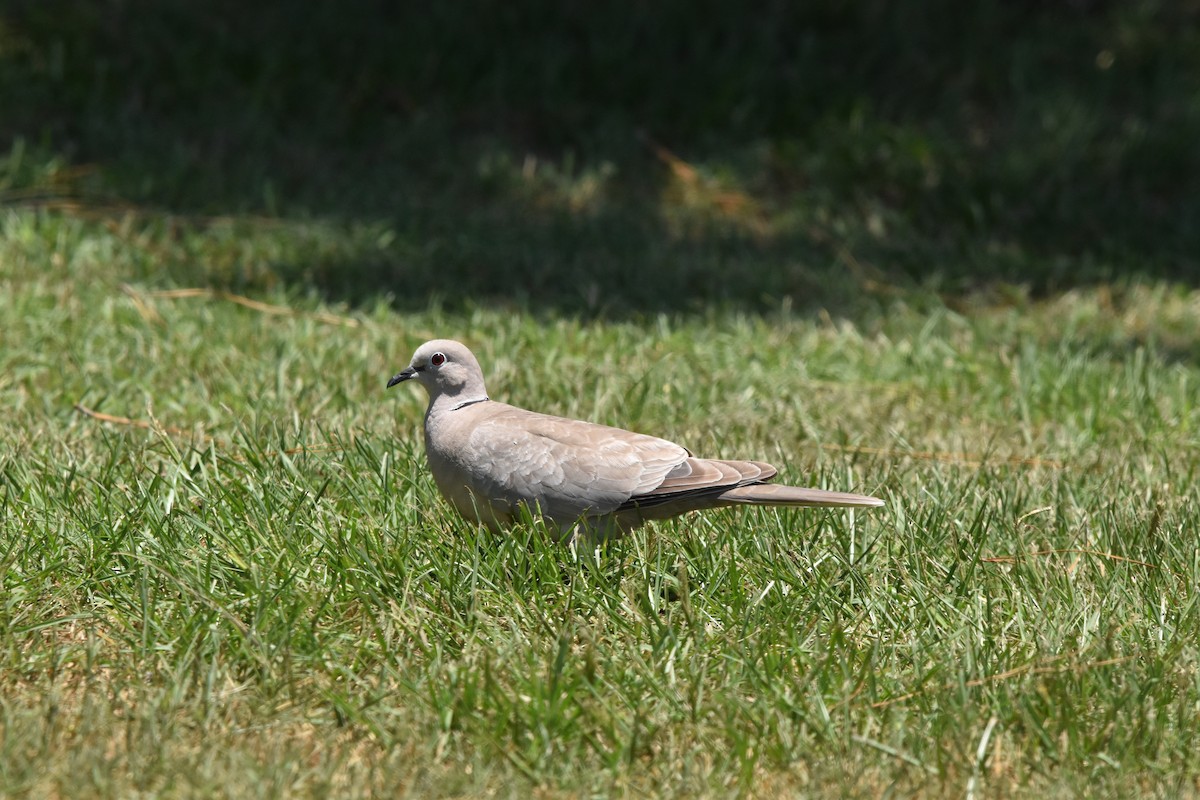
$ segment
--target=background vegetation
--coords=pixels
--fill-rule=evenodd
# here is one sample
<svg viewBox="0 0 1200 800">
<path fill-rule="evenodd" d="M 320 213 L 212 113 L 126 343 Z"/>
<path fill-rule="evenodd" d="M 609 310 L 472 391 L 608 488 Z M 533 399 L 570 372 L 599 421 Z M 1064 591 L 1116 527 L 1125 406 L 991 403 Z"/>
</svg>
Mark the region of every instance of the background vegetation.
<svg viewBox="0 0 1200 800">
<path fill-rule="evenodd" d="M 455 4 L 12 0 L 0 7 L 0 612 L 0 794 L 29 797 L 680 794 L 1178 796 L 1200 792 L 1196 502 L 1200 309 L 1200 7 L 1193 2 L 654 3 L 628 7 L 550 2 Z M 798 483 L 880 493 L 889 503 L 881 514 L 725 512 L 656 525 L 602 553 L 574 553 L 546 542 L 534 525 L 498 539 L 466 527 L 436 497 L 418 441 L 422 397 L 381 386 L 432 335 L 467 339 L 483 359 L 494 395 L 530 407 L 662 433 L 706 454 L 768 458 Z"/>
</svg>

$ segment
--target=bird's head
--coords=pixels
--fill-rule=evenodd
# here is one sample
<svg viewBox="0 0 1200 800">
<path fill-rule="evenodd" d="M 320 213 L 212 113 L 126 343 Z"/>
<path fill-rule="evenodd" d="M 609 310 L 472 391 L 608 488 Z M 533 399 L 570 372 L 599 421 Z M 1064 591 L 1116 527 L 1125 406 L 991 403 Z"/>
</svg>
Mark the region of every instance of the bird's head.
<svg viewBox="0 0 1200 800">
<path fill-rule="evenodd" d="M 432 400 L 441 395 L 447 395 L 472 399 L 483 399 L 487 396 L 481 369 L 475 357 L 467 347 L 458 341 L 443 339 L 427 341 L 416 349 L 408 367 L 393 376 L 387 383 L 388 388 L 413 378 L 424 386 Z"/>
</svg>

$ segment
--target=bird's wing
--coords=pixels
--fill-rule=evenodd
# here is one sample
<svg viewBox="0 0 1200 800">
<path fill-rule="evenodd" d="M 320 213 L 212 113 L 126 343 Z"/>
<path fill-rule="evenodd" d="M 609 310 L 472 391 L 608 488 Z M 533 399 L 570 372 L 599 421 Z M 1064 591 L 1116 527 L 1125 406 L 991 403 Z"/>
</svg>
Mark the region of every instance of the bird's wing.
<svg viewBox="0 0 1200 800">
<path fill-rule="evenodd" d="M 523 503 L 539 506 L 543 514 L 560 521 L 612 513 L 635 496 L 652 492 L 678 471 L 678 467 L 690 459 L 686 448 L 662 439 L 617 428 L 537 413 L 497 403 L 480 405 L 471 422 L 473 429 L 462 441 L 461 452 L 455 457 L 470 480 L 470 489 L 481 496 L 514 504 Z"/>
</svg>

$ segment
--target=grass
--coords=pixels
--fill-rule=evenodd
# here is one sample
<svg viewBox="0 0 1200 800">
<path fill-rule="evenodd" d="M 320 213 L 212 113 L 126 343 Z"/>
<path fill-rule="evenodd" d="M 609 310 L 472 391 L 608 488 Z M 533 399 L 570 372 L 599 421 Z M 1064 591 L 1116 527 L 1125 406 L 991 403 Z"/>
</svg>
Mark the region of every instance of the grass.
<svg viewBox="0 0 1200 800">
<path fill-rule="evenodd" d="M 277 294 L 263 298 L 295 313 L 275 316 L 222 299 L 163 297 L 119 286 L 141 255 L 105 227 L 35 212 L 7 213 L 4 365 L 2 605 L 0 780 L 9 796 L 366 794 L 589 793 L 918 793 L 1180 794 L 1195 792 L 1197 715 L 1196 366 L 1166 357 L 1158 342 L 1196 336 L 1196 292 L 1135 285 L 1116 295 L 1088 290 L 1020 308 L 914 311 L 899 304 L 868 327 L 779 312 L 590 323 L 490 310 L 395 315 L 387 306 L 353 311 Z M 530 406 L 663 432 L 707 453 L 771 458 L 798 482 L 879 492 L 889 503 L 881 514 L 731 511 L 655 525 L 602 553 L 571 554 L 527 527 L 500 538 L 467 527 L 440 502 L 422 463 L 417 392 L 385 394 L 381 385 L 428 331 L 461 332 L 479 346 L 496 394 Z M 107 422 L 80 413 L 73 404 L 143 423 Z"/>
<path fill-rule="evenodd" d="M 873 4 L 704 18 L 671 3 L 624 18 L 592 10 L 580 26 L 537 4 L 480 9 L 486 28 L 526 43 L 503 51 L 449 11 L 403 28 L 401 12 L 352 3 L 305 20 L 269 3 L 254 12 L 200 13 L 181 3 L 90 5 L 54 0 L 0 11 L 0 272 L 0 796 L 21 797 L 570 796 L 1196 796 L 1200 791 L 1200 559 L 1196 558 L 1200 293 L 1196 279 L 1194 10 L 1157 3 L 946 7 L 897 27 L 895 12 Z M 765 458 L 795 483 L 879 494 L 881 512 L 728 510 L 652 525 L 598 553 L 553 546 L 533 522 L 499 537 L 467 526 L 439 498 L 422 462 L 420 392 L 382 387 L 423 339 L 462 337 L 482 359 L 492 395 L 525 406 L 666 435 L 705 455 Z M 781 46 L 777 31 L 797 31 L 802 46 Z"/>
</svg>

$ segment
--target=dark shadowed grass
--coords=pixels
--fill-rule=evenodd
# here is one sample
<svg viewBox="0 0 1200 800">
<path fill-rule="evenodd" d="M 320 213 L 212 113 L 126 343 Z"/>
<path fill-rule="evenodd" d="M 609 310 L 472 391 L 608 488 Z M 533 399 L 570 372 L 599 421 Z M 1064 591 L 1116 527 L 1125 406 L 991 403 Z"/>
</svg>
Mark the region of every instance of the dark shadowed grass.
<svg viewBox="0 0 1200 800">
<path fill-rule="evenodd" d="M 1051 292 L 1140 275 L 1195 285 L 1200 244 L 1197 14 L 1193 4 L 1169 2 L 826 2 L 702 8 L 678 1 L 627 9 L 558 2 L 486 3 L 472 11 L 360 0 L 334 5 L 231 2 L 15 0 L 0 16 L 0 203 L 143 215 L 172 231 L 185 251 L 199 224 L 216 253 L 151 256 L 140 268 L 154 279 L 254 293 L 278 284 L 367 308 L 384 294 L 403 311 L 421 311 L 433 296 L 455 308 L 465 299 L 611 318 L 644 312 L 693 313 L 715 304 L 765 311 L 789 296 L 796 309 L 870 316 L 899 289 L 932 288 L 957 295 L 1001 282 Z M 252 254 L 252 214 L 293 230 Z"/>
</svg>

